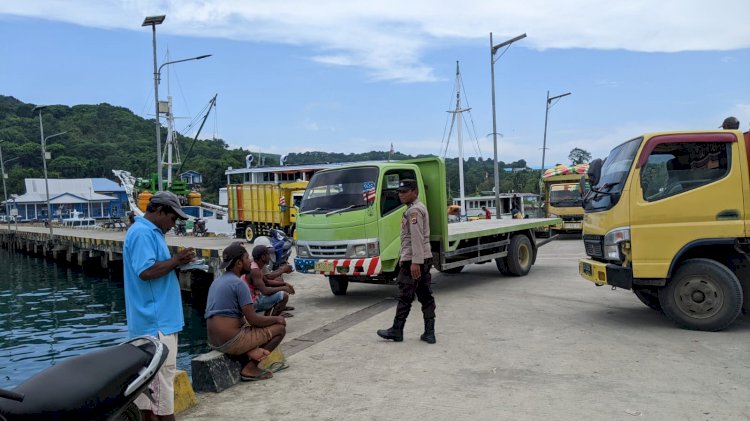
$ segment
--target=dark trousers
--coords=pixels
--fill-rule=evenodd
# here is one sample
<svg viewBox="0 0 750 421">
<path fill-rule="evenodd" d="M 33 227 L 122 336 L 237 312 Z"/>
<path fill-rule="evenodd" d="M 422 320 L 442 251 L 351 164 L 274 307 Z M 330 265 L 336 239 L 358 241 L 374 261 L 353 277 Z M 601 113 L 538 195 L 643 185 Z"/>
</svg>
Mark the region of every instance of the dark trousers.
<svg viewBox="0 0 750 421">
<path fill-rule="evenodd" d="M 430 258 L 425 263 L 421 265 L 421 276 L 419 280 L 416 280 L 411 277 L 411 261 L 402 262 L 397 280 L 399 289 L 399 296 L 396 314 L 396 319 L 404 320 L 408 317 L 415 294 L 422 306 L 422 310 L 424 319 L 434 319 L 436 306 L 431 287 L 431 277 L 430 270 L 432 263 Z"/>
</svg>

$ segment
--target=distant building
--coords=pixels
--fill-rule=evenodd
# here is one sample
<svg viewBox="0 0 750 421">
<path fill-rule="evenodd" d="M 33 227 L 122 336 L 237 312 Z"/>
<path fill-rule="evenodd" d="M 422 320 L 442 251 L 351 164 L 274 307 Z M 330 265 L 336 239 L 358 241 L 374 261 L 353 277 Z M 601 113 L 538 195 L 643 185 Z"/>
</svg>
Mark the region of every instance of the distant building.
<svg viewBox="0 0 750 421">
<path fill-rule="evenodd" d="M 53 218 L 61 219 L 70 217 L 75 209 L 81 217 L 100 218 L 122 217 L 127 213 L 128 207 L 127 193 L 123 187 L 113 181 L 102 178 L 89 178 L 85 179 L 49 179 L 49 198 Z M 45 183 L 45 179 L 25 179 L 26 193 L 9 201 L 10 207 L 18 208 L 18 215 L 20 220 L 29 220 L 48 219 Z"/>
<path fill-rule="evenodd" d="M 180 179 L 186 183 L 187 185 L 191 187 L 202 184 L 202 175 L 196 171 L 191 170 L 184 172 L 179 175 Z"/>
</svg>

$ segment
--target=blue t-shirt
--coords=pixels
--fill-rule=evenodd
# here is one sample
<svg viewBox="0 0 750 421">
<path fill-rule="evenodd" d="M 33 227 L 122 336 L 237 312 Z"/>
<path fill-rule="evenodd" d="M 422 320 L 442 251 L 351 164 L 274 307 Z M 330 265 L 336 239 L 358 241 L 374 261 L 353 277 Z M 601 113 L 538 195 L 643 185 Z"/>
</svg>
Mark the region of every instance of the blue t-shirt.
<svg viewBox="0 0 750 421">
<path fill-rule="evenodd" d="M 158 336 L 158 332 L 167 335 L 180 332 L 184 324 L 184 320 L 179 283 L 175 272 L 171 271 L 164 276 L 153 280 L 141 280 L 140 274 L 158 262 L 169 260 L 171 255 L 162 232 L 155 224 L 142 217 L 136 217 L 133 225 L 128 229 L 124 244 L 123 255 L 126 314 L 129 336 L 151 335 Z"/>
<path fill-rule="evenodd" d="M 237 318 L 242 318 L 244 315 L 241 309 L 244 305 L 253 304 L 249 286 L 232 272 L 228 271 L 212 282 L 209 289 L 205 314 L 205 318 L 208 319 L 215 315 Z"/>
</svg>

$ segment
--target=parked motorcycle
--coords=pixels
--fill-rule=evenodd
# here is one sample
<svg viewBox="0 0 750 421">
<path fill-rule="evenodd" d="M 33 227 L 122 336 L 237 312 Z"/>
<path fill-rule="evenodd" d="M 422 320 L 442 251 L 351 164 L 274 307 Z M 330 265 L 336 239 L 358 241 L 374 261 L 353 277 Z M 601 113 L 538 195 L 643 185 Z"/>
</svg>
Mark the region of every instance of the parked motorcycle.
<svg viewBox="0 0 750 421">
<path fill-rule="evenodd" d="M 133 401 L 142 393 L 152 393 L 147 388 L 165 361 L 169 350 L 157 339 L 150 336 L 140 336 L 118 345 L 70 358 L 37 374 L 12 390 L 0 389 L 0 421 L 35 420 L 141 420 L 141 413 Z"/>
<path fill-rule="evenodd" d="M 206 222 L 204 219 L 200 218 L 196 218 L 194 224 L 193 228 L 193 232 L 194 236 L 199 237 L 203 237 L 207 236 L 207 233 Z"/>
<path fill-rule="evenodd" d="M 178 218 L 175 222 L 175 225 L 173 229 L 174 234 L 178 236 L 185 236 L 187 233 L 186 226 L 186 222 L 183 220 Z"/>
<path fill-rule="evenodd" d="M 270 229 L 269 232 L 270 236 L 261 236 L 255 239 L 254 245 L 263 245 L 271 247 L 275 250 L 275 253 L 271 253 L 271 270 L 276 270 L 282 265 L 288 262 L 293 246 L 293 240 L 286 235 L 282 230 L 276 229 Z"/>
</svg>

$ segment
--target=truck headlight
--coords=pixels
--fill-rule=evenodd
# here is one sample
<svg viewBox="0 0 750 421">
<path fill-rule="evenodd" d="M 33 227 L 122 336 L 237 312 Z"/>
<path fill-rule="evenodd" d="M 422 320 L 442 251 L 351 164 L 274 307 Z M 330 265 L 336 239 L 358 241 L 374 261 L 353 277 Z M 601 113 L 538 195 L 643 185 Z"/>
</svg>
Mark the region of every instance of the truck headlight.
<svg viewBox="0 0 750 421">
<path fill-rule="evenodd" d="M 361 245 L 357 245 L 353 247 L 353 257 L 358 257 L 362 258 L 367 256 L 367 246 L 363 244 Z"/>
<path fill-rule="evenodd" d="M 359 244 L 351 245 L 347 254 L 347 258 L 362 258 L 378 256 L 379 254 L 379 244 L 377 240 L 370 240 L 363 244 Z"/>
<path fill-rule="evenodd" d="M 621 251 L 621 244 L 630 241 L 630 231 L 629 227 L 619 227 L 621 228 L 616 228 L 608 232 L 604 237 L 603 245 L 604 247 L 604 257 L 609 260 L 620 262 L 623 261 L 623 254 Z"/>
<path fill-rule="evenodd" d="M 301 245 L 297 245 L 297 256 L 300 257 L 309 257 L 310 254 L 309 253 L 307 246 Z"/>
</svg>

